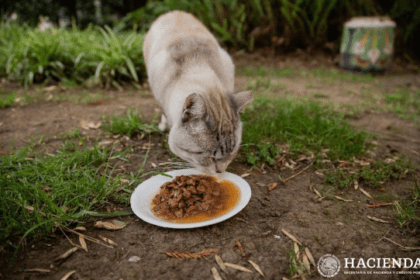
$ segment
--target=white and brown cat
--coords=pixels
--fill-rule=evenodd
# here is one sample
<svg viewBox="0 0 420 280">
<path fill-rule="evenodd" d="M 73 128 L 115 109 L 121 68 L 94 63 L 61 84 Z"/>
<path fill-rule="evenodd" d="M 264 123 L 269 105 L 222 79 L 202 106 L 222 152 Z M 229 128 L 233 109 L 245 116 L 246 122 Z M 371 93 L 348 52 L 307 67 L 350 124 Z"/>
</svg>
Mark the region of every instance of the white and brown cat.
<svg viewBox="0 0 420 280">
<path fill-rule="evenodd" d="M 155 97 L 164 111 L 159 128 L 163 131 L 168 125 L 170 129 L 169 138 L 169 147 L 173 153 L 207 173 L 224 172 L 231 161 L 235 158 L 240 146 L 242 134 L 242 128 L 239 113 L 243 107 L 253 100 L 251 91 L 242 92 L 234 94 L 234 77 L 235 67 L 228 53 L 220 47 L 216 39 L 199 20 L 189 13 L 178 11 L 172 11 L 157 18 L 146 35 L 143 44 L 143 52 L 150 86 Z"/>
</svg>

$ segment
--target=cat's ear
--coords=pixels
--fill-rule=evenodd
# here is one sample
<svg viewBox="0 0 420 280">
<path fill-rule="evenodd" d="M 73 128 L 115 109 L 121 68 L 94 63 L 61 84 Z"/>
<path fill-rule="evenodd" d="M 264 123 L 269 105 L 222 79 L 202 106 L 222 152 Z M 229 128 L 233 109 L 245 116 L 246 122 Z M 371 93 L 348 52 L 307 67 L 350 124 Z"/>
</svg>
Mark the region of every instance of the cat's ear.
<svg viewBox="0 0 420 280">
<path fill-rule="evenodd" d="M 237 111 L 237 113 L 240 113 L 243 108 L 248 104 L 253 101 L 253 98 L 252 91 L 243 91 L 245 92 L 240 92 L 232 95 L 232 97 L 235 103 Z"/>
<path fill-rule="evenodd" d="M 203 99 L 199 94 L 193 93 L 188 96 L 184 104 L 184 106 L 182 116 L 182 122 L 185 123 L 193 119 L 200 119 L 204 117 L 205 115 L 206 110 L 205 104 Z"/>
</svg>

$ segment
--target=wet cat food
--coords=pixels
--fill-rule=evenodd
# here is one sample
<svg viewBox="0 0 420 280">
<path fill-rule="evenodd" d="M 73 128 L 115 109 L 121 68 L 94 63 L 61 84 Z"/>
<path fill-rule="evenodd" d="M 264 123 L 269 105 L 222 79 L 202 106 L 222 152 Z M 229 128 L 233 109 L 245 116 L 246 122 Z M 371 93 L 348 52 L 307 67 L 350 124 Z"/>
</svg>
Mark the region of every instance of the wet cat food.
<svg viewBox="0 0 420 280">
<path fill-rule="evenodd" d="M 160 193 L 155 196 L 153 200 L 153 213 L 168 220 L 176 220 L 183 219 L 205 213 L 209 216 L 213 216 L 219 212 L 223 212 L 228 206 L 228 200 L 234 199 L 234 205 L 238 201 L 239 193 L 236 186 L 233 192 L 223 186 L 223 180 L 220 184 L 214 177 L 205 175 L 194 175 L 192 176 L 178 176 L 173 180 L 162 185 L 160 189 Z M 230 195 L 231 192 L 235 195 Z"/>
</svg>

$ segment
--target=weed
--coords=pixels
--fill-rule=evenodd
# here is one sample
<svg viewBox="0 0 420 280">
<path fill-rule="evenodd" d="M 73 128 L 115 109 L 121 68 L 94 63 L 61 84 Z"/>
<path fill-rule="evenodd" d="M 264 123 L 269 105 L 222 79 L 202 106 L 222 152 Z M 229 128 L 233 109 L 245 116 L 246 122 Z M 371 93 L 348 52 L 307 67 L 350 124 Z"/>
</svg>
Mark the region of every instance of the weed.
<svg viewBox="0 0 420 280">
<path fill-rule="evenodd" d="M 299 245 L 295 244 L 294 245 L 292 249 L 289 253 L 289 262 L 290 260 L 289 267 L 289 276 L 293 278 L 295 278 L 300 277 L 305 278 L 305 276 L 310 274 L 304 264 L 300 259 L 299 261 L 300 256 L 299 252 L 295 252 L 295 248 L 294 246 L 298 246 Z"/>
<path fill-rule="evenodd" d="M 416 179 L 414 182 L 414 187 L 412 190 L 412 196 L 408 199 L 402 199 L 401 202 L 396 202 L 394 205 L 396 211 L 398 215 L 396 218 L 397 223 L 401 226 L 409 224 L 415 228 L 418 228 L 420 225 L 420 185 Z"/>
</svg>

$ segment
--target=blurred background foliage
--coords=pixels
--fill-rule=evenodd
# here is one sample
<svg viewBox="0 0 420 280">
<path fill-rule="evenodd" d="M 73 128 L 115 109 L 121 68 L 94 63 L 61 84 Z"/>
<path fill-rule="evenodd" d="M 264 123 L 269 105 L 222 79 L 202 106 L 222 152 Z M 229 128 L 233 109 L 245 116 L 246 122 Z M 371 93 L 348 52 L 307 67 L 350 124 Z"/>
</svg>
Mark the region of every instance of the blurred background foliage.
<svg viewBox="0 0 420 280">
<path fill-rule="evenodd" d="M 197 16 L 216 36 L 222 45 L 234 51 L 239 50 L 252 51 L 256 48 L 270 48 L 278 53 L 287 53 L 301 49 L 309 51 L 318 50 L 337 55 L 344 22 L 355 16 L 388 16 L 397 22 L 395 46 L 397 56 L 419 60 L 420 41 L 415 39 L 420 30 L 420 1 L 416 0 L 392 1 L 388 0 L 205 0 L 198 1 L 184 0 L 139 1 L 135 0 L 73 0 L 66 1 L 44 0 L 2 0 L 3 4 L 0 8 L 1 25 L 0 30 L 0 76 L 20 81 L 26 85 L 51 79 L 56 80 L 68 79 L 77 82 L 89 81 L 117 86 L 123 82 L 140 82 L 145 76 L 141 47 L 143 35 L 158 16 L 172 10 L 184 10 Z"/>
</svg>

